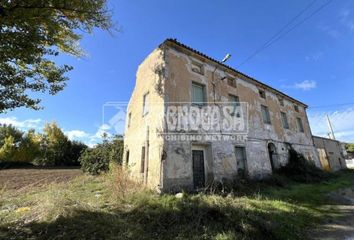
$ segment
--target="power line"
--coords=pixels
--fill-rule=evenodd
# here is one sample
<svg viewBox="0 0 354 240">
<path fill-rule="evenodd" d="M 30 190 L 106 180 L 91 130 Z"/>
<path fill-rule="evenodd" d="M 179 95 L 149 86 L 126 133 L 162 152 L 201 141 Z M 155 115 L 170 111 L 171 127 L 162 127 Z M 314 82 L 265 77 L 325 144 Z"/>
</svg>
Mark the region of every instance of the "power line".
<svg viewBox="0 0 354 240">
<path fill-rule="evenodd" d="M 297 27 L 302 24 L 309 19 L 319 12 L 333 1 L 329 0 L 322 5 L 314 11 L 308 16 L 283 33 L 282 32 L 289 26 L 308 9 L 318 0 L 314 0 L 301 11 L 285 25 L 274 35 L 266 42 L 259 48 L 255 51 L 248 57 L 235 68 L 238 68 L 246 63 L 250 60 L 260 52 L 272 45 Z"/>
</svg>

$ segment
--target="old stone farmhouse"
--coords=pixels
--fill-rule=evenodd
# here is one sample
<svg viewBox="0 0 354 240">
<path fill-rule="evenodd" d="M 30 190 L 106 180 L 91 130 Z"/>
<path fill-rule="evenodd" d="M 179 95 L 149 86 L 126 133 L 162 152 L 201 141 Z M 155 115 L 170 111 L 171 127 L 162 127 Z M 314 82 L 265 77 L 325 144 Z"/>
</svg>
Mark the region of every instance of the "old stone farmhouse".
<svg viewBox="0 0 354 240">
<path fill-rule="evenodd" d="M 239 174 L 245 174 L 253 178 L 260 178 L 272 173 L 273 170 L 286 163 L 290 146 L 305 156 L 317 166 L 321 166 L 314 145 L 306 111 L 307 105 L 263 83 L 181 43 L 173 39 L 167 39 L 151 53 L 139 66 L 136 76 L 136 84 L 127 109 L 124 156 L 125 164 L 135 178 L 151 187 L 164 191 L 202 188 L 213 182 L 233 178 Z M 209 137 L 197 138 L 187 138 L 190 134 L 198 135 L 201 131 L 182 129 L 170 138 L 166 123 L 170 119 L 166 118 L 168 106 L 175 104 L 187 104 L 201 109 L 205 106 L 224 105 L 228 102 L 232 104 L 245 103 L 247 107 L 242 116 L 235 116 L 242 120 L 246 120 L 247 132 L 217 130 L 218 138 Z M 242 137 L 221 139 L 220 136 L 230 136 L 235 135 Z"/>
</svg>

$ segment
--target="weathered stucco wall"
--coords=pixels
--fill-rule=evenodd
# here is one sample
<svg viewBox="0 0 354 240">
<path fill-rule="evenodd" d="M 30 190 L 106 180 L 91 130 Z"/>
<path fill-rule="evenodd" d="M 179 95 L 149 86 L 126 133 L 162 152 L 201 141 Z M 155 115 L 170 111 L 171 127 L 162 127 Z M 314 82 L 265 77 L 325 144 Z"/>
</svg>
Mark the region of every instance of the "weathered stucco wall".
<svg viewBox="0 0 354 240">
<path fill-rule="evenodd" d="M 179 46 L 166 44 L 151 53 L 138 68 L 136 84 L 129 104 L 128 111 L 131 115 L 130 126 L 126 126 L 125 139 L 125 153 L 129 152 L 129 169 L 138 180 L 143 181 L 147 177 L 141 171 L 141 148 L 146 142 L 146 133 L 149 128 L 149 152 L 147 184 L 152 187 L 158 187 L 164 191 L 193 188 L 193 178 L 192 149 L 203 149 L 205 156 L 205 175 L 206 185 L 215 180 L 220 181 L 225 178 L 232 178 L 236 176 L 238 167 L 235 155 L 235 146 L 245 147 L 247 160 L 246 167 L 248 175 L 255 178 L 261 178 L 271 173 L 272 169 L 267 145 L 272 142 L 276 148 L 275 167 L 279 167 L 287 162 L 289 144 L 304 155 L 318 166 L 320 165 L 316 150 L 313 144 L 312 136 L 304 105 L 289 98 L 282 96 L 258 83 L 219 65 L 215 72 L 214 80 L 217 80 L 214 93 L 212 84 L 213 72 L 217 64 L 195 53 L 186 50 Z M 240 101 L 248 103 L 248 133 L 246 141 L 231 140 L 227 141 L 183 141 L 167 140 L 161 134 L 165 128 L 164 115 L 165 103 L 179 102 L 191 103 L 192 82 L 200 83 L 205 86 L 207 102 L 229 102 L 229 94 L 238 96 Z M 142 116 L 143 96 L 149 91 L 150 112 L 146 115 Z M 261 105 L 267 106 L 270 112 L 271 124 L 264 124 L 261 112 Z M 280 111 L 287 113 L 289 125 L 289 130 L 282 128 Z M 191 70 L 191 62 L 197 62 L 203 66 L 203 75 Z M 225 81 L 219 80 L 225 77 L 231 77 L 236 79 L 236 87 L 231 86 Z M 297 117 L 302 119 L 304 132 L 299 131 L 296 120 Z M 260 89 L 265 91 L 266 99 L 261 98 L 259 93 Z M 283 98 L 284 106 L 279 105 L 279 97 Z M 298 105 L 299 111 L 295 111 L 294 104 Z"/>
<path fill-rule="evenodd" d="M 341 143 L 338 141 L 330 139 L 314 136 L 313 139 L 316 147 L 319 153 L 323 153 L 324 154 L 320 154 L 321 160 L 321 161 L 325 166 L 328 161 L 329 169 L 329 170 L 334 171 L 335 171 L 346 168 L 346 165 L 344 157 L 343 158 Z"/>
<path fill-rule="evenodd" d="M 161 174 L 161 160 L 163 152 L 163 140 L 160 136 L 163 126 L 163 114 L 164 110 L 163 95 L 163 88 L 162 84 L 164 76 L 164 68 L 165 68 L 163 51 L 156 49 L 147 57 L 139 67 L 136 77 L 136 84 L 131 97 L 128 107 L 124 143 L 125 143 L 124 154 L 124 159 L 127 160 L 127 153 L 129 150 L 129 155 L 128 168 L 134 178 L 138 181 L 144 182 L 149 186 L 154 188 L 159 187 Z M 148 113 L 143 115 L 143 96 L 148 93 Z M 148 152 L 144 162 L 145 170 L 142 170 L 142 149 L 143 145 Z M 147 139 L 150 142 L 147 148 Z M 129 114 L 131 119 L 129 120 Z"/>
<path fill-rule="evenodd" d="M 239 97 L 240 102 L 247 102 L 249 107 L 249 129 L 247 141 L 240 145 L 246 148 L 248 174 L 253 177 L 260 178 L 272 172 L 267 145 L 271 141 L 277 148 L 277 166 L 286 164 L 288 157 L 288 142 L 296 150 L 302 153 L 311 161 L 320 166 L 316 150 L 313 145 L 312 135 L 304 106 L 284 98 L 284 106 L 280 106 L 277 95 L 241 76 L 240 76 L 221 68 L 216 70 L 215 78 L 220 79 L 227 75 L 237 79 L 236 87 L 231 87 L 224 81 L 219 81 L 215 88 L 215 102 L 227 102 L 229 93 Z M 195 143 L 186 141 L 182 143 L 170 141 L 165 141 L 165 146 L 167 157 L 164 163 L 164 188 L 181 185 L 193 186 L 191 145 L 196 144 L 204 144 L 210 147 L 213 161 L 211 173 L 216 180 L 233 177 L 237 172 L 235 156 L 235 146 L 241 142 L 201 142 Z M 191 86 L 193 81 L 204 85 L 207 93 L 207 102 L 214 102 L 212 79 L 212 72 L 216 69 L 209 62 L 195 54 L 186 54 L 178 49 L 169 48 L 166 54 L 166 63 L 169 67 L 165 85 L 166 102 L 191 102 Z M 261 113 L 261 104 L 269 108 L 272 124 L 264 124 Z M 204 75 L 191 71 L 191 62 L 203 63 Z M 288 113 L 289 130 L 283 128 L 280 115 L 281 111 Z M 304 132 L 299 131 L 296 120 L 297 116 L 302 119 Z M 266 99 L 260 98 L 259 89 L 266 90 Z M 294 110 L 294 103 L 299 107 L 299 113 Z"/>
</svg>

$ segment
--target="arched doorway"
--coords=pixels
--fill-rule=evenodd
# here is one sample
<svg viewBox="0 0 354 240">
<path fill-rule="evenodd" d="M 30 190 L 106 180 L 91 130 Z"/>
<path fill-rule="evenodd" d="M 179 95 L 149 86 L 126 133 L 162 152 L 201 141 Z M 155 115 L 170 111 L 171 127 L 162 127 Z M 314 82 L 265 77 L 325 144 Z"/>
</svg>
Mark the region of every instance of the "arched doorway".
<svg viewBox="0 0 354 240">
<path fill-rule="evenodd" d="M 268 149 L 269 157 L 271 165 L 272 171 L 274 171 L 277 167 L 277 153 L 275 145 L 273 143 L 269 143 L 268 145 Z"/>
</svg>

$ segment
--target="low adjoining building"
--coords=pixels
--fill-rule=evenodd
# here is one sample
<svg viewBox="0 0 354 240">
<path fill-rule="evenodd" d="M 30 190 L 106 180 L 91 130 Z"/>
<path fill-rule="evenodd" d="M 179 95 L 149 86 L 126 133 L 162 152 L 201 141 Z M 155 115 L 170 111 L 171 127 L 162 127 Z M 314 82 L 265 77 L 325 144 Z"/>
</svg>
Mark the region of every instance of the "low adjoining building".
<svg viewBox="0 0 354 240">
<path fill-rule="evenodd" d="M 220 181 L 245 174 L 252 178 L 262 178 L 286 163 L 288 158 L 288 150 L 291 146 L 319 167 L 321 166 L 314 144 L 306 112 L 307 105 L 265 84 L 173 39 L 167 39 L 146 58 L 139 67 L 136 76 L 136 84 L 127 109 L 124 156 L 125 163 L 135 178 L 151 187 L 164 191 L 202 188 L 215 181 Z M 215 111 L 212 124 L 213 130 L 200 128 L 211 115 L 206 113 L 210 108 L 227 110 L 223 112 Z M 220 114 L 224 116 L 222 124 L 227 116 L 231 116 L 235 129 L 227 130 L 224 125 L 220 128 Z M 192 123 L 201 118 L 202 124 L 193 129 Z M 219 120 L 215 121 L 215 115 Z M 183 115 L 188 112 L 189 116 Z"/>
<path fill-rule="evenodd" d="M 317 136 L 313 136 L 314 143 L 317 150 L 322 168 L 323 169 L 327 171 L 337 171 L 346 168 L 346 164 L 343 147 L 342 148 L 342 143 L 336 140 L 321 137 Z"/>
</svg>

